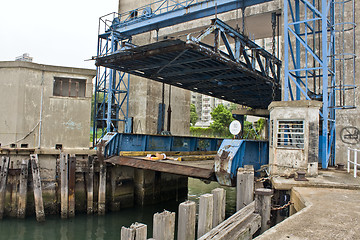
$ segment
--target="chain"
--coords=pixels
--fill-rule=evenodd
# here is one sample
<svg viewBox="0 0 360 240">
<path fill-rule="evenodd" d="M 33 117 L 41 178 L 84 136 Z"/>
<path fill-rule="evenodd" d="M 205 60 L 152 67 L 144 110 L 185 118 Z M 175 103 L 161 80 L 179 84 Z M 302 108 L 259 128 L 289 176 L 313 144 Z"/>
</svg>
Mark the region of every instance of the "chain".
<svg viewBox="0 0 360 240">
<path fill-rule="evenodd" d="M 293 204 L 293 203 L 289 201 L 288 203 L 282 206 L 274 208 L 273 206 L 271 209 L 271 210 L 276 211 L 284 209 Z"/>
<path fill-rule="evenodd" d="M 276 24 L 277 26 L 276 19 L 276 13 L 272 13 L 272 17 L 271 21 L 272 25 L 272 50 L 273 60 L 275 59 L 276 47 L 276 29 Z M 273 76 L 272 85 L 272 101 L 276 100 L 275 99 L 275 76 Z"/>
</svg>

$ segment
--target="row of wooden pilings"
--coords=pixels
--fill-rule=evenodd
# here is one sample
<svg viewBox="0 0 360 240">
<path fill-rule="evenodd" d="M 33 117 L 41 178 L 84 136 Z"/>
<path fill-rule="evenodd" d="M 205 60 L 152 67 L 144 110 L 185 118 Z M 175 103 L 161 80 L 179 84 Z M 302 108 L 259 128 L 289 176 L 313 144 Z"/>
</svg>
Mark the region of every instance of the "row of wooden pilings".
<svg viewBox="0 0 360 240">
<path fill-rule="evenodd" d="M 11 204 L 17 205 L 17 218 L 25 218 L 27 204 L 28 182 L 29 172 L 28 174 L 29 164 L 31 164 L 31 170 L 33 182 L 34 201 L 36 218 L 39 222 L 45 221 L 45 215 L 42 191 L 39 162 L 37 154 L 30 154 L 30 159 L 23 159 L 21 164 L 19 189 L 16 198 L 12 199 Z M 70 155 L 62 152 L 59 159 L 59 165 L 61 193 L 61 207 L 60 209 L 62 218 L 75 217 L 75 183 L 76 161 L 76 157 L 74 154 Z M 85 167 L 86 175 L 85 173 L 87 196 L 87 213 L 91 215 L 94 211 L 94 203 L 93 199 L 94 193 L 94 156 L 89 156 Z M 0 164 L 0 219 L 2 219 L 4 214 L 6 198 L 7 181 L 9 172 L 10 158 L 9 156 L 2 156 Z M 105 214 L 106 186 L 106 164 L 101 161 L 102 156 L 98 156 L 99 164 L 99 183 L 97 211 L 99 215 Z"/>
<path fill-rule="evenodd" d="M 261 233 L 265 231 L 269 228 L 271 205 L 272 189 L 259 188 L 254 191 L 254 170 L 252 166 L 246 166 L 237 170 L 237 212 L 225 220 L 226 193 L 223 188 L 219 188 L 212 190 L 211 194 L 205 194 L 201 195 L 199 201 L 198 218 L 196 212 L 196 203 L 192 201 L 186 201 L 180 204 L 178 210 L 177 240 L 193 240 L 197 237 L 200 240 L 206 240 L 215 239 L 219 240 L 236 239 L 251 239 L 256 232 Z M 153 239 L 160 240 L 173 240 L 175 236 L 175 213 L 164 210 L 162 213 L 155 213 L 153 217 Z M 147 225 L 140 223 L 135 223 L 128 227 L 122 227 L 121 232 L 121 240 L 147 240 Z M 255 194 L 255 202 L 254 199 L 254 192 Z M 196 225 L 196 218 L 198 222 Z"/>
</svg>

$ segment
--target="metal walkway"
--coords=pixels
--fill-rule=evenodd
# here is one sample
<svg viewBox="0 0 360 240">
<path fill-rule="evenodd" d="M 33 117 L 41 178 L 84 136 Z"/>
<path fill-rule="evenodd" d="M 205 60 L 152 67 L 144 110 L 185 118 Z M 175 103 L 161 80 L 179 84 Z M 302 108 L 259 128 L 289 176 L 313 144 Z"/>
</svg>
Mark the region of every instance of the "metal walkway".
<svg viewBox="0 0 360 240">
<path fill-rule="evenodd" d="M 175 86 L 222 99 L 232 102 L 258 109 L 264 109 L 274 100 L 280 100 L 279 74 L 281 62 L 266 51 L 218 19 L 215 19 L 213 23 L 204 34 L 196 38 L 190 36 L 187 41 L 179 40 L 167 40 L 137 47 L 125 47 L 115 53 L 97 58 L 96 65 L 101 66 L 136 75 Z M 213 47 L 199 41 L 218 30 L 222 30 L 218 34 L 226 47 L 225 51 L 220 51 L 217 47 L 219 42 Z M 238 41 L 240 46 L 238 50 L 232 50 L 229 38 L 234 37 L 234 42 Z"/>
</svg>

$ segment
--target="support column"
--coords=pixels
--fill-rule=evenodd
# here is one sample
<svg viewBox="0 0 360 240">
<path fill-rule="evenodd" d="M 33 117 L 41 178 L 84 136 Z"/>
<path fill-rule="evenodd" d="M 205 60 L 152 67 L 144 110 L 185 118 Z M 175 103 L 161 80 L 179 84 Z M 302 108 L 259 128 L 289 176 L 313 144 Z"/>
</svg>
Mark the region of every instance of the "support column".
<svg viewBox="0 0 360 240">
<path fill-rule="evenodd" d="M 195 231 L 196 211 L 196 206 L 195 202 L 189 201 L 185 201 L 187 202 L 184 202 L 179 205 L 178 214 L 178 240 L 194 240 L 195 238 Z"/>
<path fill-rule="evenodd" d="M 199 207 L 198 228 L 198 232 L 197 237 L 199 238 L 212 229 L 213 222 L 213 207 L 214 199 L 212 194 L 204 194 L 200 196 Z"/>
<path fill-rule="evenodd" d="M 253 166 L 246 165 L 245 168 L 239 168 L 237 172 L 237 190 L 236 205 L 236 209 L 237 211 L 241 209 L 252 202 L 254 197 L 253 198 L 254 186 L 254 171 Z"/>
<path fill-rule="evenodd" d="M 154 214 L 153 219 L 153 237 L 154 239 L 165 240 L 173 240 L 175 235 L 175 213 L 164 210 L 162 213 L 158 213 Z"/>
<path fill-rule="evenodd" d="M 261 233 L 265 232 L 266 230 L 270 228 L 270 224 L 271 204 L 271 200 L 273 193 L 273 189 L 260 188 L 255 190 L 256 199 L 255 200 L 255 212 L 260 214 L 261 218 Z"/>
</svg>

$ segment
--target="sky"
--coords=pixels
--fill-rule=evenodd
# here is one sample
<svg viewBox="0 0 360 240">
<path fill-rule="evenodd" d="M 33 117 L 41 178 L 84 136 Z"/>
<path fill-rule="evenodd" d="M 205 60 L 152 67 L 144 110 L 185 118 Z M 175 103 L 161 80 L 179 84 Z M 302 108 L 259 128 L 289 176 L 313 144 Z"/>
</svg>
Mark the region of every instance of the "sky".
<svg viewBox="0 0 360 240">
<path fill-rule="evenodd" d="M 21 56 L 24 53 L 29 53 L 35 63 L 51 65 L 86 68 L 95 69 L 94 61 L 85 61 L 96 55 L 98 28 L 99 17 L 112 12 L 117 12 L 118 4 L 118 0 L 63 0 L 59 1 L 47 0 L 10 0 L 1 2 L 0 13 L 0 61 L 13 61 L 17 56 Z"/>
</svg>

